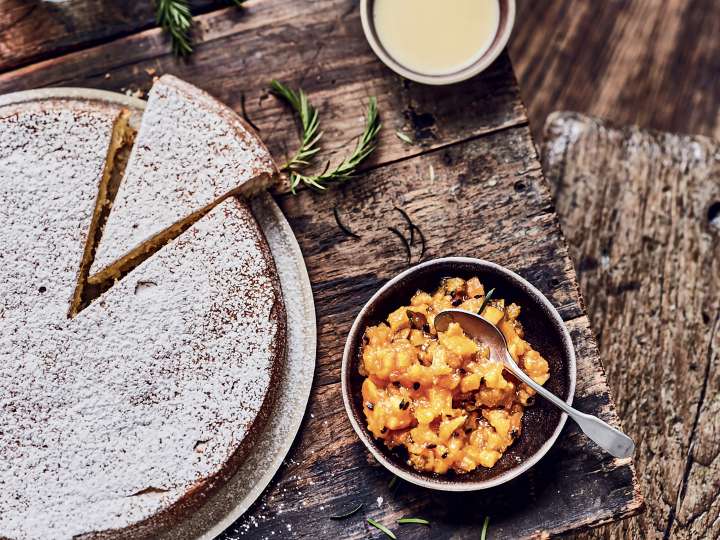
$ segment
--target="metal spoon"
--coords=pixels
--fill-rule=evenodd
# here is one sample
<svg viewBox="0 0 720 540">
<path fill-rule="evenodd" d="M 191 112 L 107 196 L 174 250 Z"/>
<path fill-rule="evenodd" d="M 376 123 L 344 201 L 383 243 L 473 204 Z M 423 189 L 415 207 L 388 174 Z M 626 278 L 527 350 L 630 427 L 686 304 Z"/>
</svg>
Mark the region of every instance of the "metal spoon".
<svg viewBox="0 0 720 540">
<path fill-rule="evenodd" d="M 516 364 L 508 350 L 506 341 L 501 331 L 494 325 L 478 315 L 467 311 L 455 309 L 448 309 L 437 314 L 434 320 L 435 329 L 439 332 L 445 332 L 452 321 L 458 323 L 469 336 L 481 342 L 489 347 L 491 358 L 504 364 L 506 368 L 521 381 L 529 386 L 546 399 L 567 413 L 580 427 L 589 438 L 612 455 L 619 458 L 623 458 L 631 456 L 634 450 L 634 442 L 625 434 L 594 416 L 578 411 L 537 383 Z"/>
</svg>

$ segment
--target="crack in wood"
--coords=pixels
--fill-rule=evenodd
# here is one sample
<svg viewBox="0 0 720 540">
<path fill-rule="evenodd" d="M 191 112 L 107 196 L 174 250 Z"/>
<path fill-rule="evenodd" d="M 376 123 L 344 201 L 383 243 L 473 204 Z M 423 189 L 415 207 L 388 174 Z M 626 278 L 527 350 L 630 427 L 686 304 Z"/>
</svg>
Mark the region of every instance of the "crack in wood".
<svg viewBox="0 0 720 540">
<path fill-rule="evenodd" d="M 693 452 L 696 439 L 698 425 L 706 395 L 710 373 L 710 369 L 714 352 L 713 341 L 711 338 L 708 343 L 703 381 L 690 435 L 684 470 L 680 485 L 677 492 L 676 504 L 670 510 L 666 527 L 663 536 L 663 540 L 669 540 L 673 525 L 676 519 L 678 511 L 682 505 L 686 494 L 688 481 L 694 461 Z M 717 312 L 711 335 L 715 335 L 720 329 L 720 311 Z"/>
</svg>

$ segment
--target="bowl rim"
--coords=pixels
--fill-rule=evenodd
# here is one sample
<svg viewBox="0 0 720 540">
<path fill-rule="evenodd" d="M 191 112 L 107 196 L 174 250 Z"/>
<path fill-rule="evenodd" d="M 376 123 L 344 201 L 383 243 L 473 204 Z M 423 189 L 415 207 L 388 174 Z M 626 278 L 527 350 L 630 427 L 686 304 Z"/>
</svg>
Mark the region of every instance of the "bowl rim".
<svg viewBox="0 0 720 540">
<path fill-rule="evenodd" d="M 369 299 L 358 313 L 348 334 L 343 353 L 341 368 L 341 388 L 345 411 L 356 434 L 380 464 L 403 480 L 422 487 L 443 491 L 458 492 L 475 491 L 492 488 L 512 480 L 532 467 L 544 457 L 557 440 L 569 416 L 563 412 L 556 428 L 551 435 L 538 450 L 519 465 L 492 479 L 472 482 L 446 481 L 441 482 L 432 478 L 420 478 L 410 474 L 398 467 L 386 458 L 377 447 L 378 443 L 367 434 L 365 428 L 356 421 L 352 411 L 348 378 L 346 374 L 350 360 L 353 339 L 359 330 L 360 323 L 369 309 L 386 290 L 421 269 L 430 266 L 451 263 L 473 264 L 493 269 L 519 282 L 547 308 L 549 316 L 553 318 L 561 330 L 568 354 L 568 396 L 565 400 L 568 405 L 572 405 L 576 387 L 577 363 L 575 349 L 568 329 L 557 310 L 541 291 L 521 276 L 501 265 L 480 258 L 452 256 L 433 259 L 418 264 L 405 270 L 388 281 Z"/>
<path fill-rule="evenodd" d="M 516 15 L 516 0 L 498 0 L 498 3 L 506 3 L 508 10 L 508 16 L 504 25 L 498 28 L 496 35 L 499 39 L 492 45 L 475 61 L 469 65 L 457 71 L 448 74 L 430 75 L 414 71 L 404 66 L 391 57 L 385 50 L 376 37 L 370 8 L 372 0 L 361 0 L 360 8 L 361 22 L 365 37 L 371 48 L 378 58 L 389 68 L 396 73 L 408 79 L 427 85 L 447 85 L 457 83 L 472 78 L 486 69 L 495 61 L 505 48 L 513 31 Z"/>
</svg>

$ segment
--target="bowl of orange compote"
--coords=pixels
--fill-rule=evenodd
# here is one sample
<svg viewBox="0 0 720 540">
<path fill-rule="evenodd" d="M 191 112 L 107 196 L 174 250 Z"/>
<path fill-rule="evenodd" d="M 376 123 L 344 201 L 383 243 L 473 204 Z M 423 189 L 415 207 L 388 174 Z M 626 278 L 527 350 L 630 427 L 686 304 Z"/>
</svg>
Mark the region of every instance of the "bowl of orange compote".
<svg viewBox="0 0 720 540">
<path fill-rule="evenodd" d="M 502 331 L 515 362 L 534 380 L 571 404 L 575 388 L 576 360 L 571 337 L 559 313 L 543 293 L 519 275 L 495 263 L 474 258 L 450 257 L 428 261 L 409 269 L 387 282 L 367 303 L 356 317 L 346 343 L 341 370 L 343 398 L 353 429 L 377 460 L 400 478 L 425 487 L 448 491 L 472 491 L 493 487 L 514 478 L 537 463 L 555 443 L 565 423 L 566 415 L 539 397 L 490 356 L 488 346 L 468 336 L 456 322 L 440 333 L 433 327 L 436 314 L 446 309 L 461 309 L 479 314 Z"/>
</svg>

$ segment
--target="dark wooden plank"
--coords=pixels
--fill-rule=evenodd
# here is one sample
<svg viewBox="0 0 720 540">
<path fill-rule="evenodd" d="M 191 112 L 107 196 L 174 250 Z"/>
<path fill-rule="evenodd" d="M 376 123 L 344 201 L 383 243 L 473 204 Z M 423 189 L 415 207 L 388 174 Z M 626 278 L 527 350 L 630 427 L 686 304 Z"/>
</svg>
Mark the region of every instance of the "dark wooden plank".
<svg viewBox="0 0 720 540">
<path fill-rule="evenodd" d="M 483 256 L 506 265 L 528 277 L 564 309 L 579 356 L 577 406 L 617 423 L 592 334 L 574 291 L 574 276 L 543 178 L 535 160 L 527 126 L 507 130 L 377 169 L 341 188 L 320 195 L 309 191 L 278 197 L 303 249 L 315 294 L 319 329 L 318 369 L 307 418 L 286 465 L 258 503 L 225 537 L 347 538 L 382 537 L 364 521 L 370 516 L 398 530 L 395 520 L 404 515 L 420 515 L 432 521 L 432 528 L 403 527 L 402 538 L 477 538 L 485 515 L 492 516 L 491 538 L 528 538 L 588 527 L 637 513 L 643 502 L 633 483 L 634 474 L 630 460 L 615 460 L 596 449 L 574 426 L 568 426 L 554 452 L 529 474 L 504 487 L 470 495 L 436 493 L 404 484 L 394 492 L 387 487 L 391 476 L 372 459 L 352 431 L 342 406 L 339 383 L 339 367 L 344 339 L 359 308 L 385 280 L 406 267 L 404 250 L 385 229 L 388 223 L 401 225 L 401 217 L 392 213 L 394 204 L 403 207 L 423 229 L 428 239 L 428 257 L 458 254 Z M 336 226 L 331 210 L 337 206 L 348 225 L 363 236 L 358 240 L 347 237 Z M 364 510 L 345 522 L 334 522 L 326 517 L 364 501 Z M 429 181 L 428 170 L 431 165 L 436 169 L 435 182 Z"/>
<path fill-rule="evenodd" d="M 301 437 L 297 442 L 284 467 L 259 502 L 221 538 L 230 539 L 240 536 L 251 538 L 382 538 L 381 534 L 368 526 L 365 520 L 370 517 L 402 533 L 401 538 L 436 539 L 478 538 L 485 515 L 491 517 L 490 538 L 542 538 L 576 528 L 582 529 L 635 514 L 642 507 L 642 498 L 633 487 L 633 470 L 628 460 L 617 461 L 592 448 L 575 426 L 569 424 L 552 452 L 527 474 L 502 487 L 483 492 L 460 494 L 433 492 L 401 482 L 394 489 L 389 486 L 391 475 L 378 465 L 357 439 L 342 408 L 339 383 L 315 387 Z M 587 319 L 583 316 L 570 322 L 569 327 L 582 359 L 579 365 L 579 384 L 576 396 L 578 406 L 599 414 L 611 422 L 616 420 L 607 391 Z M 421 516 L 433 522 L 431 528 L 399 526 L 394 522 L 402 516 Z M 327 518 L 362 503 L 364 507 L 358 514 L 345 521 L 333 521 Z"/>
<path fill-rule="evenodd" d="M 720 56 L 716 52 L 720 46 L 720 3 L 713 0 L 635 0 L 631 2 L 599 2 L 592 0 L 519 0 L 515 31 L 510 43 L 510 49 L 535 136 L 540 142 L 545 119 L 551 111 L 570 110 L 596 115 L 623 124 L 638 124 L 643 127 L 685 133 L 696 133 L 720 138 L 720 118 L 717 113 L 720 96 Z"/>
<path fill-rule="evenodd" d="M 486 74 L 466 83 L 446 88 L 430 88 L 404 82 L 376 61 L 362 36 L 356 2 L 348 0 L 250 2 L 245 10 L 226 9 L 198 16 L 197 51 L 188 62 L 174 59 L 159 29 L 151 29 L 0 75 L 0 93 L 41 86 L 77 85 L 140 93 L 147 91 L 154 76 L 170 71 L 210 91 L 240 112 L 244 100 L 249 115 L 279 160 L 295 146 L 294 124 L 286 110 L 266 93 L 269 75 L 306 89 L 322 111 L 327 155 L 334 157 L 361 128 L 366 97 L 377 94 L 384 125 L 378 152 L 368 165 L 369 173 L 323 195 L 303 190 L 297 197 L 282 191 L 276 194 L 297 235 L 307 259 L 318 307 L 319 349 L 317 377 L 305 425 L 285 466 L 264 496 L 226 538 L 243 533 L 248 537 L 366 537 L 370 532 L 361 516 L 352 522 L 334 523 L 323 516 L 360 497 L 369 514 L 387 523 L 400 513 L 424 513 L 435 522 L 432 529 L 403 529 L 403 538 L 477 537 L 485 514 L 492 515 L 491 537 L 534 537 L 595 525 L 636 513 L 642 504 L 630 462 L 613 460 L 598 452 L 574 427 L 569 427 L 551 456 L 530 474 L 501 489 L 463 497 L 437 494 L 403 485 L 392 505 L 386 492 L 388 476 L 368 455 L 352 432 L 339 396 L 338 367 L 344 338 L 359 307 L 382 282 L 405 267 L 404 252 L 386 230 L 388 220 L 401 224 L 391 207 L 404 207 L 424 230 L 429 241 L 426 257 L 459 254 L 487 257 L 515 269 L 540 287 L 560 309 L 572 330 L 579 354 L 578 405 L 613 422 L 617 422 L 563 239 L 536 156 L 510 63 L 504 54 Z M 331 210 L 337 206 L 347 223 L 364 237 L 358 241 L 348 240 L 336 227 Z M 417 145 L 406 145 L 395 136 L 395 130 L 403 130 L 418 139 Z"/>
<path fill-rule="evenodd" d="M 59 56 L 64 53 L 130 34 L 155 25 L 155 8 L 152 0 L 75 0 L 58 3 L 40 0 L 3 0 L 0 12 L 0 72 L 46 58 Z M 217 0 L 192 0 L 190 4 L 194 13 L 202 13 L 225 4 Z"/>
<path fill-rule="evenodd" d="M 548 190 L 537 163 L 527 127 L 519 127 L 383 167 L 325 194 L 306 191 L 297 196 L 285 195 L 281 197 L 283 208 L 299 238 L 309 269 L 318 307 L 327 318 L 320 317 L 319 367 L 316 373 L 316 385 L 339 380 L 339 362 L 344 342 L 336 336 L 345 336 L 358 309 L 383 283 L 407 267 L 406 252 L 399 239 L 387 230 L 388 225 L 403 229 L 405 222 L 395 206 L 404 209 L 422 230 L 427 241 L 426 258 L 456 255 L 476 256 L 510 266 L 539 287 L 568 320 L 583 314 L 576 291 L 574 273 L 551 205 Z M 336 226 L 333 214 L 336 206 L 344 223 L 361 236 L 359 240 L 348 237 Z M 421 250 L 419 245 L 413 249 L 413 263 L 417 262 Z M 430 180 L 430 167 L 436 172 L 434 181 Z"/>
<path fill-rule="evenodd" d="M 0 75 L 0 93 L 45 86 L 80 86 L 143 93 L 150 89 L 154 76 L 170 72 L 207 90 L 240 112 L 244 95 L 247 113 L 279 161 L 295 147 L 295 124 L 287 109 L 268 93 L 269 78 L 273 77 L 305 89 L 320 109 L 323 121 L 325 157 L 333 160 L 353 137 L 361 133 L 367 97 L 376 94 L 384 126 L 380 139 L 379 150 L 372 163 L 379 164 L 527 121 L 507 55 L 503 56 L 488 72 L 469 82 L 445 88 L 433 88 L 403 81 L 386 68 L 375 58 L 363 36 L 356 2 L 349 0 L 304 1 L 280 0 L 272 2 L 249 2 L 243 10 L 230 8 L 197 17 L 197 48 L 188 62 L 173 57 L 160 30 L 153 29 L 96 47 Z M 408 145 L 396 137 L 395 130 L 401 130 L 418 139 L 418 145 Z"/>
<path fill-rule="evenodd" d="M 717 414 L 720 409 L 720 170 L 720 144 L 712 139 L 642 131 L 635 128 L 616 129 L 598 120 L 574 114 L 552 115 L 546 128 L 545 169 L 555 189 L 558 209 L 580 277 L 591 321 L 598 334 L 611 385 L 625 426 L 639 443 L 637 466 L 649 509 L 643 516 L 599 530 L 593 538 L 716 538 L 720 536 L 720 517 Z"/>
</svg>

